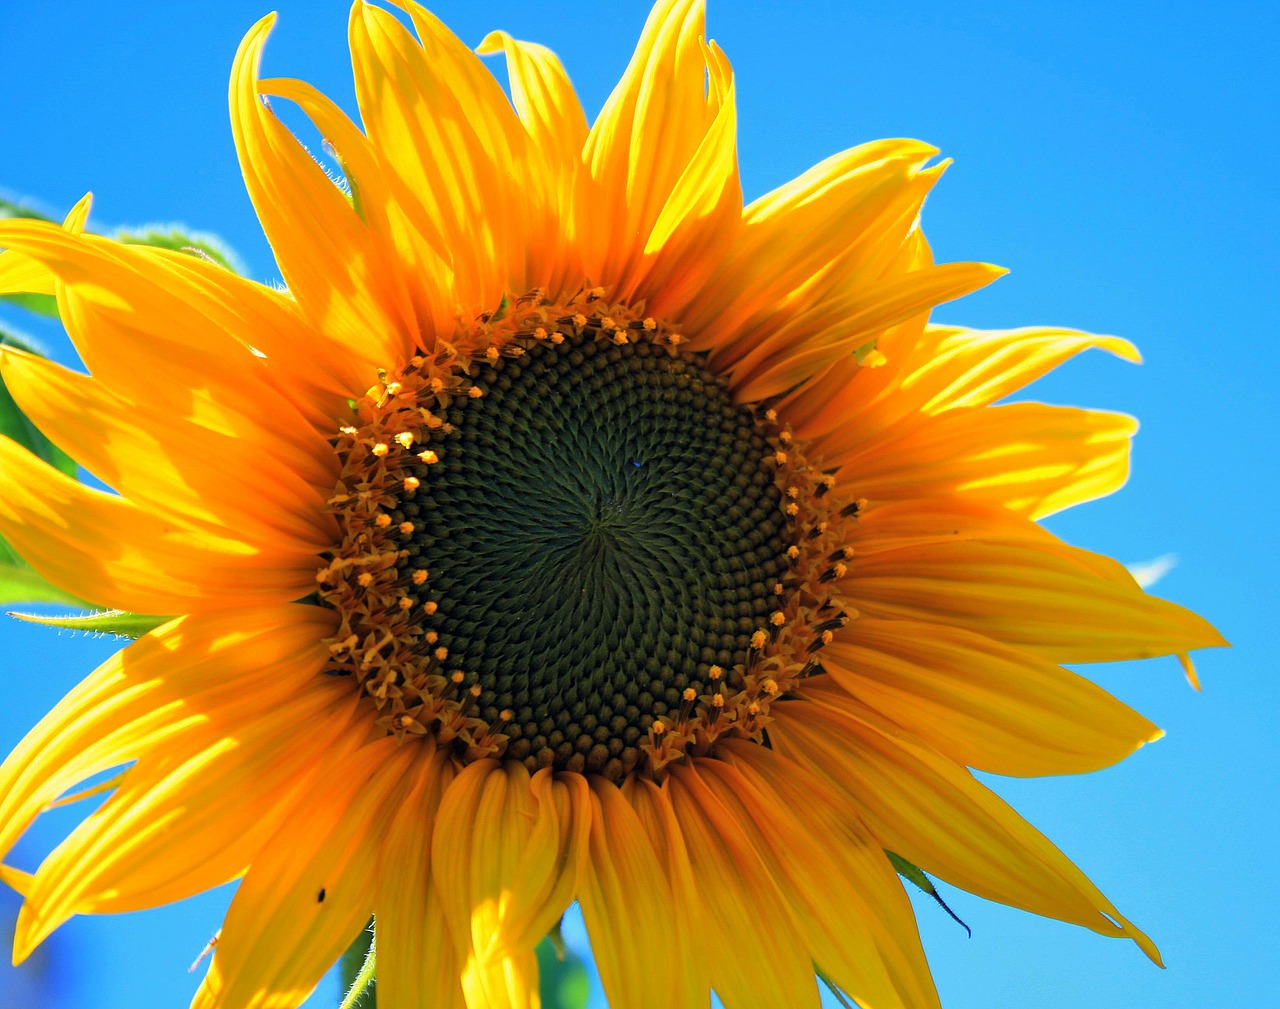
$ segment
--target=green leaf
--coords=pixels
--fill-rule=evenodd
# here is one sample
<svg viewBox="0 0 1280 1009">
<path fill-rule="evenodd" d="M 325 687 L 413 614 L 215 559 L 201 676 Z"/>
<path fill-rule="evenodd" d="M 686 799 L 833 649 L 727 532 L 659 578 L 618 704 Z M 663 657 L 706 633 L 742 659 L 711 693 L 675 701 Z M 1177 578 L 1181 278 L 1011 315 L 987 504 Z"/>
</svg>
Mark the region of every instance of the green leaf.
<svg viewBox="0 0 1280 1009">
<path fill-rule="evenodd" d="M 79 598 L 50 584 L 27 564 L 8 543 L 0 538 L 0 604 L 42 602 L 86 606 Z M 77 469 L 75 461 L 46 438 L 20 410 L 0 378 L 0 435 L 6 436 L 67 475 L 75 476 Z M 33 353 L 40 353 L 40 349 L 29 339 L 0 329 L 0 345 L 12 346 Z M 1 211 L 4 201 L 0 201 Z"/>
<path fill-rule="evenodd" d="M 904 858 L 889 850 L 884 851 L 897 873 L 908 880 L 935 900 L 944 911 L 956 922 L 961 925 L 971 937 L 973 932 L 966 923 L 958 917 L 946 903 L 937 890 L 931 879 L 918 867 Z"/>
<path fill-rule="evenodd" d="M 0 377 L 0 434 L 8 437 L 68 475 L 75 476 L 77 471 L 76 464 L 68 455 L 55 445 L 20 411 Z M 0 346 L 11 346 L 29 353 L 46 356 L 41 348 L 27 337 L 0 328 Z"/>
<path fill-rule="evenodd" d="M 233 272 L 242 273 L 237 255 L 228 245 L 215 235 L 206 232 L 188 231 L 177 225 L 151 225 L 136 229 L 120 229 L 114 237 L 119 242 L 129 245 L 142 245 L 189 253 L 213 262 Z"/>
<path fill-rule="evenodd" d="M 119 610 L 96 610 L 88 613 L 50 616 L 9 611 L 7 615 L 27 622 L 88 633 L 103 633 L 131 639 L 136 639 L 174 618 L 169 616 L 141 615 Z"/>
<path fill-rule="evenodd" d="M 346 993 L 339 1009 L 376 1009 L 376 950 L 374 942 L 374 924 L 371 918 L 368 925 L 344 953 L 339 964 L 341 989 Z"/>
<path fill-rule="evenodd" d="M 590 985 L 585 965 L 580 957 L 564 947 L 557 928 L 553 934 L 556 938 L 549 937 L 542 940 L 536 948 L 539 971 L 539 985 L 543 1009 L 585 1009 L 589 999 Z M 563 952 L 557 954 L 557 944 Z"/>
</svg>

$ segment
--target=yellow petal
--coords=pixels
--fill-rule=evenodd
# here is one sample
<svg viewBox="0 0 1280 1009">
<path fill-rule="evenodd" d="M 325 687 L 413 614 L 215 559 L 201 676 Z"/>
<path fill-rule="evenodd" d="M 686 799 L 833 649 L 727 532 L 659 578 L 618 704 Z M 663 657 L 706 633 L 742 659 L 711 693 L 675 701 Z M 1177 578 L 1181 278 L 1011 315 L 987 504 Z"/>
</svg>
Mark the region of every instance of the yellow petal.
<svg viewBox="0 0 1280 1009">
<path fill-rule="evenodd" d="M 539 190 L 530 197 L 545 206 L 545 214 L 538 218 L 538 232 L 530 232 L 527 277 L 536 278 L 552 292 L 572 291 L 587 274 L 574 233 L 576 207 L 586 202 L 592 183 L 583 160 L 583 149 L 589 129 L 579 100 L 560 61 L 552 51 L 540 45 L 515 39 L 505 32 L 495 31 L 486 37 L 476 51 L 484 56 L 504 51 L 513 104 L 529 136 L 527 184 Z"/>
<path fill-rule="evenodd" d="M 431 841 L 440 798 L 455 773 L 444 749 L 431 758 L 417 761 L 411 771 L 414 778 L 412 789 L 396 810 L 382 847 L 374 912 L 377 925 L 377 998 L 383 1009 L 463 1009 L 465 1003 L 460 983 L 461 962 L 448 931 L 439 899 L 431 883 Z"/>
<path fill-rule="evenodd" d="M 1001 406 L 955 410 L 910 428 L 898 438 L 888 434 L 873 442 L 864 442 L 853 455 L 828 444 L 824 458 L 832 465 L 841 465 L 849 492 L 857 496 L 890 500 L 955 494 L 1003 506 L 1037 519 L 1070 506 L 1111 494 L 1128 478 L 1130 442 L 1138 423 L 1124 414 L 1022 402 Z"/>
<path fill-rule="evenodd" d="M 31 883 L 32 874 L 7 865 L 0 864 L 0 881 L 7 885 L 17 893 L 25 895 Z"/>
<path fill-rule="evenodd" d="M 877 338 L 880 333 L 943 302 L 959 297 L 992 282 L 1006 271 L 983 263 L 952 263 L 893 276 L 849 296 L 816 305 L 809 313 L 802 313 L 770 339 L 757 345 L 747 356 L 734 365 L 731 384 L 738 400 L 750 402 L 785 393 L 814 377 L 839 358 L 846 357 Z"/>
<path fill-rule="evenodd" d="M 518 1007 L 536 1005 L 536 969 L 533 948 L 561 916 L 576 893 L 579 864 L 590 826 L 585 778 L 571 773 L 557 780 L 547 768 L 530 777 L 521 763 L 484 760 L 465 766 L 446 791 L 438 814 L 432 847 L 433 879 L 453 941 L 464 959 L 462 982 L 468 1006 Z"/>
<path fill-rule="evenodd" d="M 737 128 L 735 89 L 731 67 L 722 51 L 711 42 L 704 50 L 716 112 L 691 160 L 675 184 L 649 234 L 642 251 L 643 272 L 636 268 L 633 295 L 626 280 L 619 283 L 616 291 L 624 296 L 643 296 L 650 310 L 666 318 L 681 319 L 691 298 L 708 285 L 720 282 L 719 270 L 724 254 L 732 244 L 741 219 L 742 196 L 737 163 Z"/>
<path fill-rule="evenodd" d="M 690 345 L 696 349 L 711 349 L 716 366 L 727 367 L 753 347 L 775 335 L 793 316 L 884 277 L 894 261 L 892 253 L 911 233 L 920 205 L 938 172 L 921 168 L 937 150 L 915 141 L 891 140 L 862 145 L 834 156 L 747 208 L 732 248 L 718 270 L 716 280 L 698 293 L 685 313 L 690 329 L 700 333 Z"/>
<path fill-rule="evenodd" d="M 839 690 L 825 689 L 818 683 L 804 693 L 813 702 L 775 705 L 770 737 L 778 751 L 838 788 L 882 845 L 938 877 L 986 898 L 1083 926 L 1104 935 L 1132 938 L 1157 964 L 1160 956 L 1147 936 L 1130 924 L 1073 863 L 1012 809 L 965 771 Z"/>
<path fill-rule="evenodd" d="M 397 280 L 396 263 L 385 260 L 382 247 L 341 191 L 266 106 L 259 95 L 258 70 L 266 37 L 275 19 L 272 14 L 258 22 L 243 39 L 234 62 L 229 89 L 233 134 L 248 191 L 290 291 L 316 327 L 330 336 L 357 349 L 361 355 L 389 363 L 409 355 L 417 326 Z"/>
<path fill-rule="evenodd" d="M 627 778 L 621 787 L 622 794 L 636 814 L 637 821 L 664 874 L 674 898 L 666 928 L 650 939 L 655 957 L 662 957 L 676 969 L 680 995 L 673 1005 L 697 1005 L 706 1003 L 713 981 L 713 965 L 723 949 L 715 941 L 719 929 L 706 932 L 696 896 L 697 885 L 684 833 L 672 805 L 669 782 L 660 787 L 649 779 L 633 776 Z"/>
<path fill-rule="evenodd" d="M 261 682 L 236 681 L 235 690 L 207 691 L 190 698 L 199 708 L 183 717 L 174 713 L 172 733 L 159 748 L 152 746 L 124 775 L 114 794 L 43 861 L 26 898 L 15 936 L 15 957 L 23 957 L 72 914 L 132 911 L 172 902 L 220 885 L 241 875 L 290 809 L 289 803 L 344 734 L 350 734 L 354 705 L 348 688 L 318 675 L 322 650 L 314 645 L 299 658 L 287 657 Z M 222 653 L 223 663 L 234 666 L 236 653 Z"/>
<path fill-rule="evenodd" d="M 260 549 L 293 550 L 303 557 L 313 557 L 332 543 L 337 534 L 333 518 L 324 512 L 324 495 L 291 472 L 275 464 L 258 446 L 167 414 L 156 415 L 147 407 L 118 398 L 96 380 L 39 357 L 11 349 L 0 352 L 0 373 L 19 407 L 53 441 L 104 482 L 142 506 L 188 524 L 226 535 L 229 531 Z"/>
<path fill-rule="evenodd" d="M 353 207 L 367 226 L 368 241 L 378 247 L 378 255 L 400 266 L 383 279 L 396 290 L 395 298 L 411 306 L 415 324 L 411 327 L 417 346 L 434 351 L 437 337 L 452 336 L 456 319 L 451 309 L 455 301 L 454 280 L 448 243 L 422 211 L 420 198 L 408 189 L 398 173 L 382 164 L 379 151 L 336 104 L 309 83 L 291 79 L 273 78 L 258 82 L 261 94 L 293 101 L 307 114 L 337 157 L 351 191 Z M 386 366 L 386 359 L 369 359 L 359 379 L 347 384 L 346 389 L 367 389 L 377 368 Z M 343 348 L 348 359 L 360 353 L 383 353 L 381 341 L 373 340 Z"/>
<path fill-rule="evenodd" d="M 304 596 L 314 588 L 315 562 L 305 563 L 305 554 L 288 559 L 209 532 L 195 532 L 163 517 L 152 516 L 125 499 L 89 488 L 55 469 L 7 438 L 0 437 L 0 479 L 7 489 L 0 501 L 0 532 L 43 577 L 72 594 L 103 606 L 141 613 L 160 614 L 288 602 Z"/>
<path fill-rule="evenodd" d="M 32 293 L 54 296 L 56 276 L 42 263 L 19 252 L 11 251 L 0 255 L 0 294 Z"/>
<path fill-rule="evenodd" d="M 1031 383 L 1087 348 L 1099 348 L 1134 364 L 1142 359 L 1133 344 L 1119 337 L 1093 334 L 1069 329 L 1042 327 L 989 331 L 932 326 L 904 367 L 910 373 L 903 383 L 904 393 L 923 400 L 922 409 L 929 414 L 956 408 L 987 406 Z"/>
<path fill-rule="evenodd" d="M 741 197 L 735 154 L 736 133 L 730 72 L 721 52 L 706 45 L 703 0 L 662 0 L 652 9 L 630 64 L 590 131 L 584 154 L 597 185 L 590 204 L 581 208 L 580 235 L 590 248 L 586 255 L 588 274 L 611 287 L 612 297 L 662 299 L 661 277 L 672 278 L 680 267 L 694 270 L 700 281 L 707 278 L 740 219 Z M 682 279 L 681 291 L 663 309 L 670 312 L 692 293 Z M 652 263 L 655 252 L 671 243 L 667 262 Z"/>
<path fill-rule="evenodd" d="M 152 753 L 160 753 L 189 725 L 201 723 L 201 700 L 211 697 L 229 698 L 273 684 L 285 692 L 299 689 L 305 679 L 314 678 L 322 658 L 319 642 L 333 631 L 333 614 L 311 606 L 283 606 L 246 611 L 226 610 L 206 616 L 186 617 L 161 626 L 109 659 L 54 707 L 27 735 L 0 767 L 0 858 L 10 848 L 43 808 L 84 780 Z"/>
<path fill-rule="evenodd" d="M 502 90 L 477 57 L 433 16 L 415 4 L 405 3 L 422 44 L 389 12 L 358 2 L 351 13 L 350 36 L 358 101 L 368 135 L 386 171 L 398 175 L 404 191 L 414 194 L 432 232 L 441 235 L 455 281 L 456 309 L 468 314 L 495 308 L 508 290 L 523 292 L 543 280 L 525 276 L 526 252 L 532 241 L 528 185 L 523 180 L 528 138 Z"/>
<path fill-rule="evenodd" d="M 12 251 L 0 256 L 0 294 L 31 293 L 52 296 L 56 294 L 56 274 L 42 262 L 18 252 Z M 82 233 L 92 201 L 92 194 L 87 194 L 70 210 L 62 226 L 73 233 Z"/>
<path fill-rule="evenodd" d="M 1145 594 L 1120 566 L 1106 558 L 1047 539 L 1040 541 L 994 537 L 905 547 L 853 558 L 844 587 L 850 602 L 863 614 L 943 624 L 967 629 L 1056 662 L 1091 662 L 1154 657 L 1227 643 L 1205 619 L 1173 603 Z"/>
<path fill-rule="evenodd" d="M 236 332 L 272 329 L 280 313 L 259 313 L 264 300 L 251 297 L 252 285 L 232 281 L 224 269 L 217 283 L 207 274 L 204 283 L 194 282 L 191 266 L 179 267 L 184 255 L 122 244 L 89 235 L 75 235 L 42 221 L 0 221 L 0 241 L 44 261 L 58 276 L 59 309 L 68 332 L 93 376 L 121 397 L 147 406 L 152 411 L 246 440 L 268 459 L 321 486 L 333 486 L 333 458 L 323 437 L 289 397 L 278 390 L 291 376 L 292 361 L 265 360 Z M 295 353 L 307 353 L 305 332 Z"/>
<path fill-rule="evenodd" d="M 504 53 L 511 86 L 512 101 L 521 121 L 541 155 L 546 158 L 562 173 L 571 174 L 574 166 L 581 163 L 582 152 L 588 133 L 588 125 L 580 102 L 558 57 L 544 46 L 515 39 L 506 32 L 494 31 L 483 40 L 476 51 L 482 55 Z"/>
<path fill-rule="evenodd" d="M 1163 734 L 1156 726 L 1085 678 L 1041 658 L 962 629 L 940 625 L 862 617 L 842 637 L 823 650 L 823 665 L 832 678 L 851 694 L 896 721 L 955 762 L 992 773 L 1022 776 L 1082 773 L 1109 766 Z"/>
<path fill-rule="evenodd" d="M 357 749 L 346 744 L 332 748 L 313 783 L 257 855 L 231 903 L 209 971 L 193 1001 L 191 1009 L 293 1009 L 303 1001 L 368 920 L 373 909 L 380 846 L 412 779 L 412 762 L 427 755 L 417 742 L 399 748 L 389 736 Z"/>
</svg>

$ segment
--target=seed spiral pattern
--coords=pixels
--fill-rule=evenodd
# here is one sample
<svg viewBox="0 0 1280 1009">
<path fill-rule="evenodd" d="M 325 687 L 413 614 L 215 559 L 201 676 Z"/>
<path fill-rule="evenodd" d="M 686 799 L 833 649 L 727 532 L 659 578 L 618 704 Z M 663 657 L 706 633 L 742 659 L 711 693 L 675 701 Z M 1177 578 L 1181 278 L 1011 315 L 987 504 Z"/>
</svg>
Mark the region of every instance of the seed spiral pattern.
<svg viewBox="0 0 1280 1009">
<path fill-rule="evenodd" d="M 400 741 L 428 739 L 463 763 L 488 757 L 518 760 L 528 767 L 599 773 L 618 783 L 634 772 L 661 778 L 670 762 L 713 751 L 724 735 L 765 743 L 772 705 L 821 668 L 817 654 L 855 614 L 835 589 L 852 553 L 847 543 L 864 502 L 831 499 L 834 477 L 811 462 L 767 404 L 735 404 L 727 383 L 671 327 L 624 304 L 609 304 L 597 287 L 558 304 L 534 292 L 459 327 L 454 337 L 380 375 L 332 440 L 341 473 L 328 503 L 342 534 L 317 571 L 317 601 L 336 612 L 326 674 L 351 677 L 372 705 L 377 726 Z"/>
<path fill-rule="evenodd" d="M 580 334 L 559 344 L 538 343 L 525 356 L 485 363 L 472 378 L 484 396 L 456 399 L 426 443 L 438 461 L 416 466 L 423 490 L 392 514 L 393 525 L 411 521 L 415 531 L 403 541 L 407 565 L 430 568 L 418 602 L 436 604 L 425 622 L 448 652 L 448 664 L 479 685 L 478 712 L 488 722 L 510 712 L 508 756 L 546 761 L 545 749 L 561 767 L 577 752 L 592 771 L 636 744 L 658 717 L 678 708 L 687 688 L 701 694 L 712 684 L 711 669 L 745 664 L 752 633 L 766 624 L 771 588 L 787 567 L 787 530 L 780 493 L 766 462 L 774 452 L 761 422 L 733 401 L 704 367 L 647 342 L 613 344 Z"/>
</svg>

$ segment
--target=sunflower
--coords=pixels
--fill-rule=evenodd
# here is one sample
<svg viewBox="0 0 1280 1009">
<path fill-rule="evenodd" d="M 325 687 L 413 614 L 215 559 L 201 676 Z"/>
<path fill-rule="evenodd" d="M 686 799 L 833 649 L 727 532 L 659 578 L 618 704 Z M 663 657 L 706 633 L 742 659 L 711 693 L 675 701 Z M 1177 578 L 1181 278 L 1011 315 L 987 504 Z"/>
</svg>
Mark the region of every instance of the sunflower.
<svg viewBox="0 0 1280 1009">
<path fill-rule="evenodd" d="M 984 286 L 1002 272 L 984 263 L 934 264 L 917 217 L 943 167 L 925 143 L 889 139 L 844 151 L 744 208 L 737 167 L 734 79 L 726 56 L 705 38 L 701 0 L 659 0 L 623 78 L 591 127 L 558 60 L 548 49 L 494 32 L 477 51 L 505 55 L 511 95 L 437 19 L 406 0 L 407 21 L 357 1 L 349 27 L 362 129 L 307 83 L 257 75 L 270 17 L 249 31 L 234 62 L 229 100 L 240 165 L 288 290 L 257 285 L 195 255 L 120 244 L 83 232 L 86 202 L 64 223 L 0 222 L 0 289 L 53 292 L 88 375 L 6 348 L 2 377 L 28 416 L 115 493 L 85 487 L 0 438 L 0 530 L 45 578 L 98 605 L 166 618 L 83 681 L 28 735 L 0 769 L 0 854 L 60 795 L 109 770 L 111 794 L 31 873 L 2 870 L 25 899 L 14 940 L 17 961 L 72 915 L 150 908 L 240 878 L 195 1007 L 295 1007 L 374 915 L 383 1008 L 536 1005 L 536 943 L 579 901 L 611 1006 L 705 1006 L 713 989 L 728 1007 L 817 1005 L 816 971 L 863 1007 L 937 1005 L 909 903 L 893 868 L 903 860 L 982 896 L 1156 949 L 1061 852 L 970 774 L 1073 774 L 1111 765 L 1160 733 L 1149 721 L 1060 664 L 1178 655 L 1224 642 L 1201 617 L 1143 592 L 1118 563 L 1062 543 L 1035 521 L 1123 483 L 1134 421 L 1116 414 L 1000 400 L 1087 347 L 1137 359 L 1125 340 L 1054 328 L 974 331 L 929 323 L 931 307 Z M 269 102 L 295 102 L 323 134 L 342 176 L 336 181 L 277 120 Z"/>
</svg>

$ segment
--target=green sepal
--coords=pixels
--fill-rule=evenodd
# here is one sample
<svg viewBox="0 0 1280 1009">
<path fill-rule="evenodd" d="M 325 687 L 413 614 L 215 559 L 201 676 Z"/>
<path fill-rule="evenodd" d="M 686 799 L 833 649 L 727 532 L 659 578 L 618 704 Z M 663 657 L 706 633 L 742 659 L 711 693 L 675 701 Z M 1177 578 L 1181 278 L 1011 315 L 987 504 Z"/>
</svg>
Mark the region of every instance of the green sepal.
<svg viewBox="0 0 1280 1009">
<path fill-rule="evenodd" d="M 376 948 L 374 923 L 372 918 L 366 927 L 344 953 L 339 963 L 340 982 L 346 993 L 338 1009 L 376 1009 Z"/>
<path fill-rule="evenodd" d="M 559 922 L 536 948 L 539 971 L 539 989 L 543 1009 L 586 1009 L 590 994 L 590 984 L 584 963 L 574 952 L 566 947 L 561 932 L 561 927 Z M 376 931 L 372 919 L 368 926 L 343 954 L 339 964 L 340 981 L 346 993 L 338 1009 L 376 1009 Z"/>
<path fill-rule="evenodd" d="M 912 883 L 923 892 L 932 897 L 945 912 L 956 922 L 962 926 L 971 938 L 972 932 L 969 926 L 952 911 L 940 894 L 930 878 L 920 868 L 901 856 L 886 849 L 885 853 L 898 874 Z"/>
<path fill-rule="evenodd" d="M 815 965 L 815 971 L 818 978 L 831 994 L 842 1009 L 859 1009 L 848 996 L 828 975 Z"/>
<path fill-rule="evenodd" d="M 27 622 L 89 633 L 112 634 L 123 638 L 136 639 L 173 619 L 169 616 L 142 615 L 119 610 L 99 610 L 87 613 L 50 616 L 9 611 L 7 615 Z"/>
</svg>

